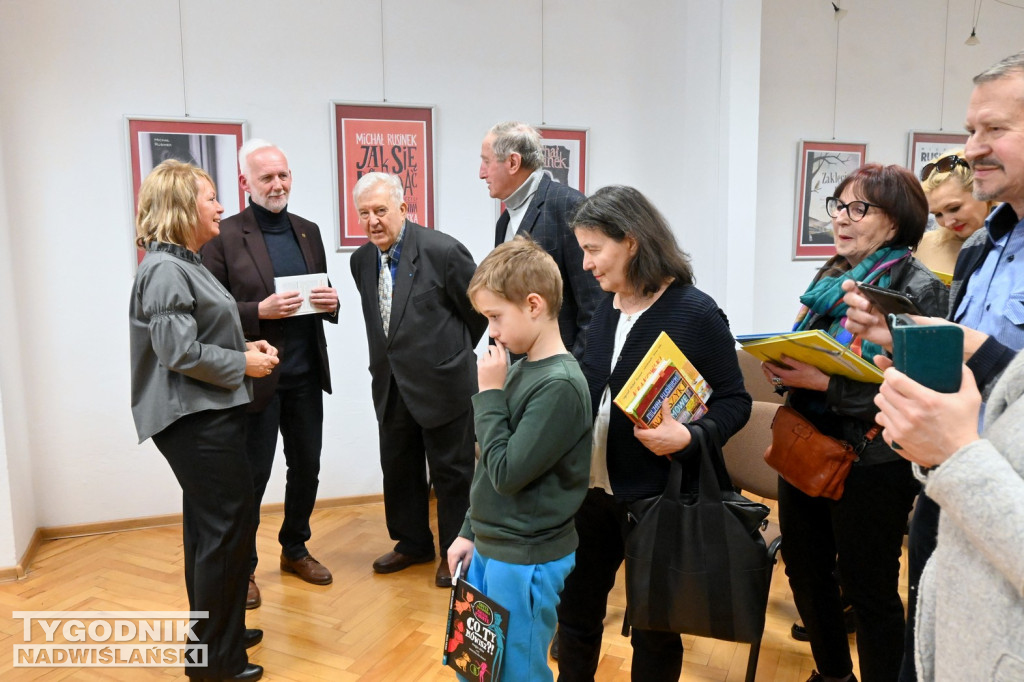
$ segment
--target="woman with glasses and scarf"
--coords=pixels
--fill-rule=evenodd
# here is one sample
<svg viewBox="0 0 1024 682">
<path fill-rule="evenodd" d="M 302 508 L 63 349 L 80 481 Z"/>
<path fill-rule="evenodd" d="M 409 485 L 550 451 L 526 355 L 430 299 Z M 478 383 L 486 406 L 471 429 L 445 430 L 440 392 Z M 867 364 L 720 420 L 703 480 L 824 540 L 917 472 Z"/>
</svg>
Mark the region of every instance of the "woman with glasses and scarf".
<svg viewBox="0 0 1024 682">
<path fill-rule="evenodd" d="M 845 492 L 839 501 L 807 495 L 779 478 L 779 517 L 785 544 L 785 565 L 797 608 L 807 630 L 817 669 L 807 682 L 855 681 L 837 574 L 843 595 L 855 612 L 860 671 L 863 682 L 895 682 L 903 655 L 904 613 L 898 587 L 902 541 L 910 508 L 919 489 L 908 462 L 895 453 L 873 429 L 876 410 L 873 400 L 880 386 L 826 373 L 810 365 L 787 358 L 786 364 L 763 363 L 764 374 L 779 390 L 789 389 L 788 404 L 826 435 L 857 446 L 866 442 L 845 483 Z M 919 181 L 903 167 L 869 164 L 856 169 L 839 184 L 825 206 L 832 219 L 836 255 L 824 264 L 800 299 L 802 304 L 794 331 L 821 329 L 869 361 L 883 349 L 851 335 L 845 328 L 846 310 L 841 283 L 851 278 L 912 295 L 924 314 L 943 316 L 947 305 L 947 288 L 910 252 L 924 234 L 928 205 Z"/>
<path fill-rule="evenodd" d="M 915 256 L 930 269 L 938 273 L 952 275 L 959 252 L 966 239 L 983 227 L 985 219 L 995 203 L 975 199 L 972 194 L 974 177 L 969 165 L 963 157 L 963 149 L 950 151 L 923 167 L 921 174 L 921 183 L 928 202 L 928 209 L 935 217 L 938 228 L 925 234 L 915 252 Z"/>
</svg>

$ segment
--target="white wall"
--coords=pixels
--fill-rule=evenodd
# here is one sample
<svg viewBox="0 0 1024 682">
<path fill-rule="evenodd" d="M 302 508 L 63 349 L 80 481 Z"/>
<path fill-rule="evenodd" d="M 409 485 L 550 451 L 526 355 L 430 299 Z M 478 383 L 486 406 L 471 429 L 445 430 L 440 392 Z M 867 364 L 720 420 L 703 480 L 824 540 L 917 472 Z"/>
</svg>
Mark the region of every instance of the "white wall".
<svg viewBox="0 0 1024 682">
<path fill-rule="evenodd" d="M 906 164 L 908 133 L 913 130 L 961 132 L 973 76 L 999 60 L 1023 48 L 1024 10 L 998 3 L 984 2 L 977 29 L 981 44 L 974 47 L 963 45 L 971 30 L 973 0 L 949 0 L 948 4 L 932 0 L 850 0 L 838 3 L 849 11 L 838 23 L 838 80 L 836 76 L 837 23 L 829 1 L 775 0 L 765 4 L 762 23 L 760 122 L 757 186 L 756 279 L 759 285 L 751 292 L 755 302 L 752 332 L 789 329 L 799 306 L 798 299 L 823 261 L 792 261 L 798 140 L 831 140 L 834 134 L 838 141 L 868 142 L 867 161 Z M 736 334 L 745 331 L 734 323 Z M 943 75 L 944 51 L 947 65 Z"/>
<path fill-rule="evenodd" d="M 34 528 L 173 512 L 180 509 L 180 491 L 153 444 L 137 445 L 130 413 L 126 311 L 133 267 L 123 115 L 247 119 L 250 135 L 268 138 L 286 149 L 296 178 L 290 210 L 321 224 L 328 244 L 334 239 L 329 100 L 436 104 L 438 224 L 483 258 L 490 246 L 496 210 L 477 174 L 480 139 L 492 123 L 510 118 L 591 128 L 590 189 L 621 182 L 638 186 L 669 216 L 685 248 L 693 255 L 700 286 L 725 304 L 749 309 L 753 268 L 729 257 L 734 245 L 754 243 L 753 209 L 736 208 L 753 196 L 757 116 L 759 3 L 743 0 L 709 3 L 698 0 L 576 0 L 508 2 L 387 0 L 383 4 L 384 68 L 381 64 L 381 3 L 354 0 L 281 4 L 264 0 L 180 0 L 169 0 L 0 0 L 0 172 L 0 244 L 10 255 L 0 259 L 0 283 L 5 284 L 0 381 L 12 513 L 6 519 L 6 490 L 0 489 L 0 566 L 15 564 Z M 371 406 L 364 331 L 345 253 L 329 253 L 327 266 L 341 297 L 342 323 L 327 330 L 336 393 L 327 399 L 320 496 L 345 496 L 380 492 L 376 427 Z M 283 499 L 283 467 L 280 459 L 265 500 Z"/>
</svg>

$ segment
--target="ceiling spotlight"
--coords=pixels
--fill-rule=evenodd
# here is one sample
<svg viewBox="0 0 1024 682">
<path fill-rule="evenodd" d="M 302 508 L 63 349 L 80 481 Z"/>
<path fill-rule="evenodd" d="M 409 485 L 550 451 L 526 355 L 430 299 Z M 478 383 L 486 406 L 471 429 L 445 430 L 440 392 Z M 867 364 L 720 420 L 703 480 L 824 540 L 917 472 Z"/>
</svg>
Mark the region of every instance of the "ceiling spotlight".
<svg viewBox="0 0 1024 682">
<path fill-rule="evenodd" d="M 973 27 L 969 38 L 965 41 L 965 45 L 972 46 L 980 45 L 980 41 L 976 35 L 976 31 Z"/>
</svg>

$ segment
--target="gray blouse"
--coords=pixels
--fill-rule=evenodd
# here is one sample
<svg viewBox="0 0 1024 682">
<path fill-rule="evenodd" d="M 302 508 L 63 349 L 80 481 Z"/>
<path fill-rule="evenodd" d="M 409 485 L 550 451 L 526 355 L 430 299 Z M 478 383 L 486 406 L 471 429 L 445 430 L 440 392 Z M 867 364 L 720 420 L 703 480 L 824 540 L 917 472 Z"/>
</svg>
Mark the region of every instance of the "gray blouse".
<svg viewBox="0 0 1024 682">
<path fill-rule="evenodd" d="M 182 416 L 209 409 L 222 409 L 248 403 L 252 400 L 251 382 L 245 375 L 245 343 L 235 300 L 202 264 L 200 255 L 178 245 L 156 242 L 149 244 L 136 276 L 130 302 L 130 347 L 132 378 L 132 411 L 140 442 L 161 431 Z"/>
</svg>

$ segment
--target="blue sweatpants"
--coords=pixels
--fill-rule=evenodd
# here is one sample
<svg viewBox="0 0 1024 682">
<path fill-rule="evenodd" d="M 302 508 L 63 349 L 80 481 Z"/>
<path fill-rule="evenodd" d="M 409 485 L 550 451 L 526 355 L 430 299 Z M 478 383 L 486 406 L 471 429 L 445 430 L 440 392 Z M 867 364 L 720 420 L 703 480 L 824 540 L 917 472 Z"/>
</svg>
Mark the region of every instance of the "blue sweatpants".
<svg viewBox="0 0 1024 682">
<path fill-rule="evenodd" d="M 501 668 L 501 679 L 506 682 L 528 681 L 533 682 L 552 681 L 553 677 L 547 661 L 547 651 L 555 630 L 557 618 L 556 610 L 565 579 L 575 567 L 575 552 L 553 561 L 541 564 L 512 564 L 489 558 L 476 551 L 464 579 L 509 610 L 508 632 Z M 463 682 L 479 681 L 458 675 Z"/>
</svg>

